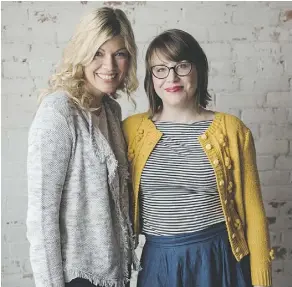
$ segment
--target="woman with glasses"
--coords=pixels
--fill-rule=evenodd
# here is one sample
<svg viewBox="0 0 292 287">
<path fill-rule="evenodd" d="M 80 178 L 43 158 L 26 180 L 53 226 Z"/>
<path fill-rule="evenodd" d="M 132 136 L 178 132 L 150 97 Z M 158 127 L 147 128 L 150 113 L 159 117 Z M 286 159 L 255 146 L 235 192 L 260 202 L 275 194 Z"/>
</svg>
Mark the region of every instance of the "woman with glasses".
<svg viewBox="0 0 292 287">
<path fill-rule="evenodd" d="M 216 287 L 238 287 L 271 286 L 271 260 L 274 254 L 269 248 L 269 238 L 256 163 L 256 156 L 253 138 L 249 129 L 235 116 L 205 109 L 211 98 L 208 92 L 208 62 L 204 52 L 196 40 L 189 34 L 183 31 L 174 29 L 162 33 L 151 42 L 146 54 L 146 75 L 144 85 L 150 104 L 149 112 L 132 116 L 124 121 L 123 126 L 128 146 L 128 156 L 131 166 L 133 190 L 134 230 L 137 235 L 141 233 L 147 236 L 141 259 L 142 270 L 138 278 L 138 287 Z"/>
</svg>

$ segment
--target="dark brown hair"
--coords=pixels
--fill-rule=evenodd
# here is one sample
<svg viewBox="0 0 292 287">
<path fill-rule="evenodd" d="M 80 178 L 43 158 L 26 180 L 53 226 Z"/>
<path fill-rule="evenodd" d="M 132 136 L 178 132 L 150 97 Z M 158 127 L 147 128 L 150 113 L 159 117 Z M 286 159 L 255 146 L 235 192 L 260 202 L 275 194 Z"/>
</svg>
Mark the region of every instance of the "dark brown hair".
<svg viewBox="0 0 292 287">
<path fill-rule="evenodd" d="M 207 90 L 208 86 L 208 63 L 207 58 L 203 50 L 197 41 L 191 35 L 184 31 L 177 29 L 172 29 L 164 32 L 154 38 L 147 49 L 145 60 L 146 64 L 146 73 L 144 81 L 144 87 L 149 100 L 151 116 L 155 115 L 162 106 L 162 100 L 159 98 L 154 89 L 151 70 L 151 59 L 155 53 L 164 56 L 167 60 L 178 62 L 184 60 L 190 61 L 195 65 L 197 72 L 197 79 L 196 104 L 205 107 L 211 99 L 211 97 Z"/>
</svg>

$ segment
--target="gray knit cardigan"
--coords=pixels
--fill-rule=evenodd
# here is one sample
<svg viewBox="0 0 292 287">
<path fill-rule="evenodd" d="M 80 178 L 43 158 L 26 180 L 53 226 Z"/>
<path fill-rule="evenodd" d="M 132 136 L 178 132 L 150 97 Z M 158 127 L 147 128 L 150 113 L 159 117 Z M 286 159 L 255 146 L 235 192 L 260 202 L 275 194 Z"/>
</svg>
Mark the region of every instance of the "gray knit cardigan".
<svg viewBox="0 0 292 287">
<path fill-rule="evenodd" d="M 104 137 L 99 129 L 92 124 L 92 114 L 78 108 L 69 98 L 65 92 L 57 92 L 44 98 L 35 116 L 29 132 L 27 169 L 28 175 L 28 195 L 27 236 L 30 243 L 30 256 L 36 287 L 64 287 L 66 283 L 77 277 L 88 279 L 95 285 L 120 287 L 124 286 L 128 280 L 128 266 L 133 260 L 137 263 L 134 251 L 132 230 L 129 218 L 129 202 L 127 185 L 128 171 L 125 142 L 120 128 L 121 112 L 119 104 L 106 95 L 103 100 L 109 129 L 110 144 Z"/>
</svg>

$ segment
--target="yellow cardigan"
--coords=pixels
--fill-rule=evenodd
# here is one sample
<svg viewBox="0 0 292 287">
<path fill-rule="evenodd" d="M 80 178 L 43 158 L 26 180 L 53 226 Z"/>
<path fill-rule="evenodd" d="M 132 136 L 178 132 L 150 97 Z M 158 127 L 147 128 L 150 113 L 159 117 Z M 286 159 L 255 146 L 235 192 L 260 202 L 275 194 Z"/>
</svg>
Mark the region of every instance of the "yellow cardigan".
<svg viewBox="0 0 292 287">
<path fill-rule="evenodd" d="M 253 138 L 251 132 L 239 119 L 234 116 L 223 113 L 216 112 L 215 117 L 211 124 L 204 134 L 199 137 L 199 141 L 214 169 L 216 177 L 218 191 L 220 196 L 220 200 L 226 223 L 230 244 L 235 258 L 239 261 L 248 254 L 250 254 L 252 285 L 271 286 L 271 261 L 274 255 L 270 247 L 268 228 L 263 204 L 256 162 L 256 155 Z M 131 164 L 131 175 L 133 187 L 133 205 L 134 231 L 137 236 L 140 232 L 139 221 L 139 190 L 141 175 L 146 162 L 153 149 L 161 138 L 162 134 L 155 126 L 149 117 L 149 113 L 145 113 L 132 116 L 123 121 L 123 130 L 128 146 L 128 158 Z"/>
</svg>

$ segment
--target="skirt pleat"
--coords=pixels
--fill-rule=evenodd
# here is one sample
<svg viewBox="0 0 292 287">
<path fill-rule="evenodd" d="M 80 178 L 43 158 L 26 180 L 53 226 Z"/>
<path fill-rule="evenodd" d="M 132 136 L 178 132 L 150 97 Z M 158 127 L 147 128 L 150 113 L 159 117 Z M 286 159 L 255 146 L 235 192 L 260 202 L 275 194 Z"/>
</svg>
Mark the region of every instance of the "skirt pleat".
<svg viewBox="0 0 292 287">
<path fill-rule="evenodd" d="M 192 233 L 173 236 L 160 236 L 146 235 L 146 242 L 144 246 L 141 258 L 141 263 L 142 269 L 138 275 L 137 287 L 252 287 L 251 281 L 250 270 L 249 256 L 245 256 L 240 262 L 237 262 L 231 250 L 225 223 L 219 223 L 200 231 Z"/>
</svg>

